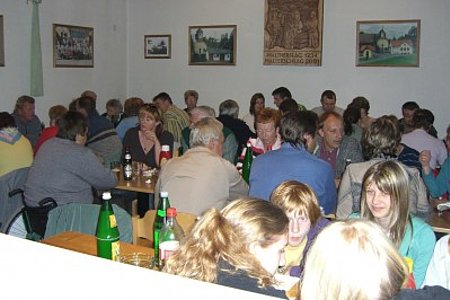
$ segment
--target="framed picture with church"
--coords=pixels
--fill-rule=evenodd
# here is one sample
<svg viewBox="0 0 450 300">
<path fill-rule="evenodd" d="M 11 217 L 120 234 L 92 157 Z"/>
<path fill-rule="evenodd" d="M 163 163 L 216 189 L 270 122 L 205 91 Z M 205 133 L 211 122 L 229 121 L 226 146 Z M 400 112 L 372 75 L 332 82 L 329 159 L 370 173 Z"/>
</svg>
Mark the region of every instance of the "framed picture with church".
<svg viewBox="0 0 450 300">
<path fill-rule="evenodd" d="M 379 66 L 394 67 L 419 67 L 420 51 L 420 20 L 388 20 L 384 21 L 357 21 L 356 66 L 381 67 Z"/>
<path fill-rule="evenodd" d="M 217 25 L 215 26 L 189 26 L 189 65 L 236 65 L 236 57 L 237 25 Z"/>
</svg>

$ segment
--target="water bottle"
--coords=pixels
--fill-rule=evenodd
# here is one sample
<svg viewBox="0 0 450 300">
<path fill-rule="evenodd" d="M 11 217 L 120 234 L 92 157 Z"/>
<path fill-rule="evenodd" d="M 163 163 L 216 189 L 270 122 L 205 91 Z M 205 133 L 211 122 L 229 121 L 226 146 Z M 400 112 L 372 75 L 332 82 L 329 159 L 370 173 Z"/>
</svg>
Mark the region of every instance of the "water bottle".
<svg viewBox="0 0 450 300">
<path fill-rule="evenodd" d="M 110 202 L 111 198 L 111 192 L 104 192 L 102 195 L 103 202 L 100 209 L 97 226 L 96 232 L 97 250 L 97 256 L 115 261 L 118 261 L 120 256 L 120 245 L 119 241 L 120 237 L 115 216 L 112 206 Z"/>
<path fill-rule="evenodd" d="M 176 219 L 177 212 L 175 208 L 167 208 L 167 219 L 165 224 L 160 232 L 159 255 L 159 266 L 161 270 L 163 268 L 167 260 L 170 256 L 179 246 L 180 241 L 184 238 L 184 232 L 177 222 Z"/>
<path fill-rule="evenodd" d="M 160 201 L 159 201 L 156 215 L 155 220 L 153 226 L 153 246 L 155 257 L 155 263 L 158 264 L 159 260 L 159 247 L 160 235 L 160 231 L 163 227 L 166 221 L 166 214 L 167 210 L 170 206 L 168 195 L 168 192 L 162 191 L 160 194 Z"/>
<path fill-rule="evenodd" d="M 162 145 L 160 154 L 159 159 L 159 164 L 161 168 L 168 160 L 172 158 L 172 155 L 170 151 L 170 146 L 168 145 Z"/>
</svg>

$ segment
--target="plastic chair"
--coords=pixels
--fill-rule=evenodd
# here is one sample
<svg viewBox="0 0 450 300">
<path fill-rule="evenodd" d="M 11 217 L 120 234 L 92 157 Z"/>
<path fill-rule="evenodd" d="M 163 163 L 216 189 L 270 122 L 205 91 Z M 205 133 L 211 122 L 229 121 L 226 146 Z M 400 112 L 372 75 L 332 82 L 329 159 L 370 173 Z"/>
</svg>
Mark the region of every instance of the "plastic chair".
<svg viewBox="0 0 450 300">
<path fill-rule="evenodd" d="M 144 245 L 148 244 L 153 245 L 153 225 L 155 218 L 156 214 L 156 210 L 148 210 L 145 215 L 141 218 L 137 215 L 132 215 L 133 240 L 133 244 L 138 245 L 136 244 Z M 189 213 L 177 212 L 176 220 L 187 236 L 190 231 L 194 225 L 196 221 L 196 215 Z M 143 243 L 139 239 L 144 239 L 148 241 Z"/>
<path fill-rule="evenodd" d="M 61 205 L 49 212 L 48 217 L 47 228 L 45 234 L 45 238 L 52 236 L 64 231 L 76 231 L 88 234 L 95 235 L 96 231 L 98 218 L 100 209 L 100 205 L 96 204 L 68 203 L 68 204 Z M 112 204 L 113 208 L 115 214 L 120 235 L 120 240 L 123 242 L 132 243 L 132 228 L 130 215 L 123 209 L 115 204 Z"/>
</svg>

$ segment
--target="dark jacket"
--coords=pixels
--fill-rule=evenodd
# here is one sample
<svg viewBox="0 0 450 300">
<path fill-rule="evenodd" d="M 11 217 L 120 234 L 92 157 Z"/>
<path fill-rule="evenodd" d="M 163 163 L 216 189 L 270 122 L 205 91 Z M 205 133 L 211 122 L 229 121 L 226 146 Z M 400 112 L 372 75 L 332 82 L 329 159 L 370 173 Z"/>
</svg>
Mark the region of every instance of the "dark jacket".
<svg viewBox="0 0 450 300">
<path fill-rule="evenodd" d="M 426 286 L 422 289 L 415 289 L 417 290 L 409 289 L 402 289 L 392 300 L 430 300 L 428 299 L 437 300 L 446 300 L 450 299 L 450 291 L 440 286 Z"/>
<path fill-rule="evenodd" d="M 254 138 L 257 136 L 253 133 L 245 122 L 239 119 L 226 115 L 220 115 L 217 119 L 222 123 L 224 127 L 226 127 L 232 131 L 236 138 L 238 145 L 237 156 L 241 153 L 243 146 L 245 146 L 249 138 Z"/>
<path fill-rule="evenodd" d="M 307 256 L 310 248 L 317 235 L 320 233 L 323 228 L 327 226 L 330 222 L 328 219 L 322 218 L 316 222 L 316 224 L 310 230 L 307 235 L 307 241 L 305 247 L 303 251 L 302 258 L 301 262 L 299 266 L 295 266 L 291 268 L 290 273 L 291 276 L 301 277 L 302 276 Z"/>
<path fill-rule="evenodd" d="M 224 261 L 220 261 L 219 264 L 217 277 L 216 282 L 218 284 L 243 290 L 257 293 L 280 298 L 287 299 L 286 293 L 282 290 L 278 290 L 273 287 L 262 288 L 258 286 L 257 280 L 248 276 L 245 271 L 239 270 L 235 270 L 235 268 L 228 263 Z"/>
</svg>

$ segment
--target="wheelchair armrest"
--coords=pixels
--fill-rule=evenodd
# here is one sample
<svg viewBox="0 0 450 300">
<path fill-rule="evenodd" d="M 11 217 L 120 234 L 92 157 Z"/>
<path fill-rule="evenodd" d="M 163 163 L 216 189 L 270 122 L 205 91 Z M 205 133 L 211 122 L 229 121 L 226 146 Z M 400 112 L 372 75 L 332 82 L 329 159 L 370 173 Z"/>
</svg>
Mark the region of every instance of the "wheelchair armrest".
<svg viewBox="0 0 450 300">
<path fill-rule="evenodd" d="M 15 189 L 9 192 L 8 195 L 10 197 L 12 197 L 18 194 L 22 194 L 22 197 L 24 192 L 23 189 L 19 188 L 18 188 L 16 189 Z"/>
</svg>

